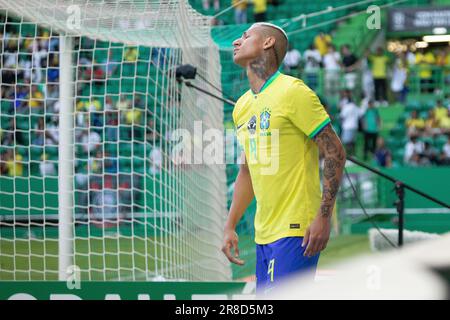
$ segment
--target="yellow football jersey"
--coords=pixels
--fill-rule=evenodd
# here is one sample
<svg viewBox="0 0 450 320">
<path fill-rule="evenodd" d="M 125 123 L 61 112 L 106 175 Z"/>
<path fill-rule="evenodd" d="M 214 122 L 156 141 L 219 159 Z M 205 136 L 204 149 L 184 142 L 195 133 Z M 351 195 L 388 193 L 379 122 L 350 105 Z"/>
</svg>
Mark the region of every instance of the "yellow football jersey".
<svg viewBox="0 0 450 320">
<path fill-rule="evenodd" d="M 259 93 L 255 94 L 250 90 L 240 97 L 233 111 L 233 119 L 236 127 L 238 140 L 245 153 L 250 172 L 257 205 L 255 220 L 255 242 L 259 244 L 267 244 L 284 237 L 303 236 L 307 228 L 318 213 L 321 201 L 318 147 L 312 139 L 318 132 L 330 122 L 330 118 L 315 93 L 299 79 L 276 72 L 265 84 Z"/>
</svg>

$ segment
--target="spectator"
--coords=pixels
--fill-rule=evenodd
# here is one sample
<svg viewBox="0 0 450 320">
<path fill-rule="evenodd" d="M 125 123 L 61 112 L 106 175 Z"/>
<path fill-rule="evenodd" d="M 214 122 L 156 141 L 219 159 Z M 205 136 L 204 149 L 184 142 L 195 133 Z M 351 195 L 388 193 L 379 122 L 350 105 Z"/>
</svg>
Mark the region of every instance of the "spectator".
<svg viewBox="0 0 450 320">
<path fill-rule="evenodd" d="M 153 175 L 159 174 L 161 172 L 163 160 L 163 156 L 162 151 L 159 146 L 155 145 L 154 145 L 150 153 L 150 173 Z"/>
<path fill-rule="evenodd" d="M 447 94 L 445 97 L 444 104 L 443 102 L 444 107 L 447 107 L 445 108 L 450 109 L 450 94 Z"/>
<path fill-rule="evenodd" d="M 253 10 L 254 14 L 254 18 L 255 22 L 262 22 L 266 21 L 267 4 L 267 0 L 253 0 L 253 4 L 254 6 Z"/>
<path fill-rule="evenodd" d="M 387 77 L 387 68 L 389 60 L 388 56 L 383 53 L 383 48 L 379 47 L 375 55 L 370 55 L 369 60 L 372 66 L 371 71 L 373 76 L 375 89 L 375 95 L 376 105 L 382 104 L 384 106 L 388 106 L 387 99 L 387 83 L 386 85 Z"/>
<path fill-rule="evenodd" d="M 131 105 L 131 103 L 129 99 L 124 95 L 121 95 L 120 98 L 121 99 L 117 101 L 116 106 L 116 110 L 118 110 L 122 112 L 127 110 L 130 109 Z"/>
<path fill-rule="evenodd" d="M 331 36 L 322 32 L 320 32 L 314 39 L 314 44 L 317 49 L 322 57 L 323 57 L 327 54 L 329 50 L 329 46 L 331 45 L 331 40 L 332 42 Z"/>
<path fill-rule="evenodd" d="M 46 48 L 44 43 L 36 41 L 33 41 L 33 45 L 32 49 L 33 55 L 32 54 L 34 73 L 34 79 L 33 77 L 34 82 L 38 83 L 42 82 L 42 61 L 47 59 L 47 48 Z"/>
<path fill-rule="evenodd" d="M 444 134 L 450 134 L 450 109 L 448 110 L 447 111 L 447 116 L 442 118 L 440 121 L 441 133 Z"/>
<path fill-rule="evenodd" d="M 57 85 L 53 84 L 47 84 L 47 86 L 45 98 L 45 112 L 49 114 L 58 113 L 59 111 L 59 105 L 57 105 L 59 98 L 59 89 Z"/>
<path fill-rule="evenodd" d="M 311 44 L 309 48 L 305 51 L 303 56 L 304 58 L 304 66 L 305 78 L 306 82 L 313 90 L 317 87 L 318 83 L 318 76 L 320 69 L 321 60 L 322 60 L 320 53 L 316 48 L 314 44 Z"/>
<path fill-rule="evenodd" d="M 106 96 L 105 99 L 104 108 L 103 108 L 105 112 L 112 111 L 116 110 L 115 109 L 111 96 Z"/>
<path fill-rule="evenodd" d="M 377 141 L 377 147 L 375 151 L 375 159 L 378 165 L 382 167 L 391 167 L 392 165 L 392 157 L 391 152 L 385 145 L 385 143 L 384 138 L 378 136 Z"/>
<path fill-rule="evenodd" d="M 102 222 L 103 218 L 103 206 L 104 208 L 103 199 L 103 194 L 102 189 L 99 182 L 93 180 L 90 184 L 90 202 L 89 200 L 90 207 L 90 211 L 92 218 L 93 221 L 99 223 L 97 222 Z"/>
<path fill-rule="evenodd" d="M 2 134 L 2 139 L 1 144 L 3 145 L 12 146 L 21 145 L 25 145 L 25 143 L 29 144 L 28 143 L 25 139 L 24 135 L 24 131 L 19 129 L 16 124 L 16 120 L 15 117 L 11 117 L 8 125 L 5 130 Z"/>
<path fill-rule="evenodd" d="M 84 152 L 88 154 L 100 148 L 101 148 L 101 137 L 95 130 L 91 129 L 89 131 L 87 130 L 83 130 L 80 141 L 81 144 Z"/>
<path fill-rule="evenodd" d="M 342 59 L 342 63 L 344 70 L 345 85 L 346 89 L 352 90 L 355 89 L 357 76 L 356 72 L 355 72 L 359 66 L 358 60 L 356 56 L 351 52 L 349 45 L 344 45 L 341 47 Z"/>
<path fill-rule="evenodd" d="M 120 221 L 119 210 L 118 203 L 119 205 L 119 197 L 117 187 L 117 183 L 112 175 L 105 175 L 104 180 L 103 199 L 103 216 L 105 227 L 112 227 Z"/>
<path fill-rule="evenodd" d="M 43 146 L 45 142 L 45 125 L 44 118 L 40 117 L 37 124 L 32 132 L 32 135 L 34 131 L 34 134 L 31 143 L 36 146 Z"/>
<path fill-rule="evenodd" d="M 145 105 L 144 100 L 145 102 L 145 95 L 140 94 L 136 94 L 135 93 L 134 98 L 133 106 L 136 108 L 143 110 L 145 109 Z"/>
<path fill-rule="evenodd" d="M 367 55 L 363 57 L 361 61 L 362 77 L 362 89 L 364 94 L 364 98 L 368 100 L 373 99 L 374 99 L 374 82 L 373 75 L 371 69 L 369 65 L 368 57 L 368 53 Z"/>
<path fill-rule="evenodd" d="M 18 69 L 18 79 L 22 79 L 27 82 L 31 82 L 32 74 L 32 70 L 31 53 L 29 54 L 22 54 L 19 56 Z M 35 80 L 32 82 L 36 82 Z"/>
<path fill-rule="evenodd" d="M 124 53 L 124 61 L 127 62 L 135 62 L 137 61 L 138 53 L 137 48 L 135 47 L 128 47 Z"/>
<path fill-rule="evenodd" d="M 105 116 L 105 120 L 106 124 L 105 129 L 105 134 L 106 140 L 111 142 L 119 140 L 118 139 L 118 112 L 114 111 L 106 111 Z"/>
<path fill-rule="evenodd" d="M 404 163 L 409 165 L 416 166 L 420 164 L 420 156 L 423 152 L 424 150 L 424 146 L 423 142 L 418 140 L 418 136 L 414 134 L 412 135 L 411 135 L 405 147 L 404 159 Z"/>
<path fill-rule="evenodd" d="M 440 164 L 443 165 L 450 165 L 450 135 L 448 135 L 447 140 L 447 141 L 443 147 L 442 151 L 440 155 Z"/>
<path fill-rule="evenodd" d="M 415 60 L 416 58 L 414 53 L 408 48 L 405 54 L 406 64 L 409 66 L 414 66 L 415 64 Z"/>
<path fill-rule="evenodd" d="M 7 159 L 8 150 L 5 152 L 0 152 L 0 176 L 6 176 L 8 173 L 8 169 L 6 165 Z"/>
<path fill-rule="evenodd" d="M 425 121 L 421 118 L 419 118 L 417 110 L 413 110 L 410 115 L 410 118 L 407 119 L 405 123 L 407 130 L 408 135 L 417 135 L 422 133 L 425 128 Z"/>
<path fill-rule="evenodd" d="M 89 163 L 88 167 L 90 176 L 96 179 L 96 178 L 101 179 L 104 173 L 104 164 L 103 151 L 100 147 L 94 151 L 94 155 L 93 156 L 89 158 L 88 163 Z"/>
<path fill-rule="evenodd" d="M 447 46 L 444 52 L 445 52 L 445 60 L 444 58 L 443 63 L 444 71 L 443 69 L 445 82 L 446 84 L 450 84 L 450 46 Z"/>
<path fill-rule="evenodd" d="M 5 158 L 5 163 L 7 175 L 11 176 L 12 177 L 19 176 L 23 176 L 23 159 L 22 155 L 17 152 L 15 153 L 13 149 L 9 148 L 6 153 Z"/>
<path fill-rule="evenodd" d="M 421 87 L 421 92 L 433 92 L 432 66 L 435 64 L 436 60 L 434 55 L 431 51 L 425 52 L 424 49 L 419 49 L 416 54 L 416 58 L 415 62 L 417 66 L 419 74 L 420 81 Z"/>
<path fill-rule="evenodd" d="M 101 86 L 105 83 L 105 79 L 106 77 L 104 69 L 101 65 L 98 64 L 94 66 L 93 71 L 93 78 L 94 80 L 93 85 L 96 86 Z"/>
<path fill-rule="evenodd" d="M 18 63 L 18 44 L 19 46 L 17 39 L 10 39 L 3 54 L 3 68 L 8 69 L 15 69 Z M 17 35 L 14 37 L 18 37 Z"/>
<path fill-rule="evenodd" d="M 104 172 L 113 174 L 117 173 L 118 169 L 118 164 L 117 157 L 111 157 L 111 155 L 107 152 L 105 150 L 104 157 Z"/>
<path fill-rule="evenodd" d="M 247 0 L 232 0 L 232 4 L 234 8 L 234 13 L 235 23 L 238 24 L 246 24 L 247 22 Z"/>
<path fill-rule="evenodd" d="M 342 130 L 341 137 L 343 143 L 349 155 L 354 155 L 354 149 L 356 138 L 356 134 L 358 129 L 358 125 L 360 116 L 360 110 L 350 97 L 347 103 L 343 104 L 340 112 L 341 126 Z"/>
<path fill-rule="evenodd" d="M 54 53 L 49 55 L 49 64 L 47 70 L 47 83 L 57 83 L 59 80 L 59 55 L 56 53 Z"/>
<path fill-rule="evenodd" d="M 352 101 L 352 94 L 350 90 L 342 90 L 341 92 L 341 96 L 338 105 L 339 109 L 342 109 L 344 105 Z"/>
<path fill-rule="evenodd" d="M 424 144 L 424 149 L 422 153 L 420 155 L 420 162 L 418 162 L 422 165 L 428 165 L 433 164 L 437 165 L 438 163 L 438 154 L 436 150 L 430 143 L 431 142 L 426 141 Z"/>
<path fill-rule="evenodd" d="M 59 143 L 59 120 L 57 115 L 53 115 L 50 121 L 47 126 L 45 135 L 46 137 L 46 144 L 51 145 L 58 145 Z"/>
<path fill-rule="evenodd" d="M 436 101 L 436 105 L 434 108 L 434 112 L 436 119 L 440 122 L 442 119 L 446 117 L 448 112 L 448 108 L 444 106 L 441 99 L 439 99 Z"/>
<path fill-rule="evenodd" d="M 89 117 L 87 101 L 83 100 L 81 100 L 76 103 L 76 109 L 75 113 L 76 119 L 76 127 L 87 127 L 89 123 Z"/>
<path fill-rule="evenodd" d="M 448 61 L 448 57 L 447 52 L 446 50 L 438 50 L 436 53 L 436 66 L 442 67 L 446 67 L 450 61 Z"/>
<path fill-rule="evenodd" d="M 341 62 L 341 57 L 339 53 L 335 51 L 334 45 L 329 45 L 328 51 L 323 58 L 323 63 L 325 71 L 325 90 L 328 96 L 334 96 L 338 93 L 339 87 L 340 74 Z"/>
<path fill-rule="evenodd" d="M 103 125 L 103 117 L 104 113 L 102 111 L 102 104 L 99 99 L 91 98 L 90 100 L 85 103 L 86 109 L 89 111 L 88 115 L 90 119 L 91 123 L 92 126 L 97 127 L 102 127 Z"/>
<path fill-rule="evenodd" d="M 374 106 L 373 100 L 369 100 L 368 107 L 364 114 L 362 118 L 362 124 L 364 135 L 364 159 L 368 160 L 368 154 L 369 152 L 373 154 L 375 152 L 378 135 L 381 125 L 381 121 L 378 110 Z"/>
<path fill-rule="evenodd" d="M 433 136 L 437 135 L 441 132 L 439 120 L 436 118 L 435 114 L 435 110 L 429 110 L 427 119 L 425 121 L 425 134 L 428 136 Z"/>
<path fill-rule="evenodd" d="M 18 112 L 22 110 L 26 110 L 28 112 L 29 101 L 30 93 L 30 86 L 28 85 L 17 85 L 16 88 L 17 93 L 16 93 L 14 105 Z"/>
<path fill-rule="evenodd" d="M 125 123 L 128 125 L 136 125 L 141 124 L 142 115 L 142 111 L 136 108 L 132 108 L 132 109 L 126 111 L 124 116 L 125 120 Z"/>
<path fill-rule="evenodd" d="M 49 52 L 58 52 L 59 50 L 59 37 L 57 36 L 51 36 L 49 39 Z"/>
<path fill-rule="evenodd" d="M 202 0 L 203 9 L 205 10 L 209 10 L 210 8 L 210 0 Z M 215 11 L 219 11 L 220 9 L 220 1 L 218 0 L 213 0 L 214 9 Z"/>
<path fill-rule="evenodd" d="M 54 161 L 48 161 L 48 157 L 44 152 L 41 157 L 41 161 L 39 164 L 40 175 L 43 177 L 50 176 L 56 176 L 57 174 L 56 166 Z"/>
<path fill-rule="evenodd" d="M 396 100 L 404 104 L 406 100 L 406 84 L 407 76 L 406 59 L 403 53 L 399 53 L 395 61 L 392 75 L 391 86 L 392 91 L 395 96 Z"/>
<path fill-rule="evenodd" d="M 292 46 L 292 44 L 289 44 L 289 47 L 284 59 L 283 63 L 286 71 L 288 73 L 293 70 L 297 70 L 300 64 L 301 60 L 301 55 L 299 51 Z"/>
</svg>

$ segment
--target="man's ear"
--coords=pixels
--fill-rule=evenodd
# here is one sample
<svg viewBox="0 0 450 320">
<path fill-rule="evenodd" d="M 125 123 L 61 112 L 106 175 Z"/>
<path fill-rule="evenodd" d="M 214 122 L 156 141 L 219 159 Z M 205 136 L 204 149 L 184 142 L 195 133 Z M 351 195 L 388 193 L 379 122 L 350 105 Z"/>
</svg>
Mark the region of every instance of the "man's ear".
<svg viewBox="0 0 450 320">
<path fill-rule="evenodd" d="M 276 39 L 274 38 L 276 37 L 270 36 L 266 38 L 263 45 L 264 50 L 270 49 L 271 48 L 275 46 Z"/>
</svg>

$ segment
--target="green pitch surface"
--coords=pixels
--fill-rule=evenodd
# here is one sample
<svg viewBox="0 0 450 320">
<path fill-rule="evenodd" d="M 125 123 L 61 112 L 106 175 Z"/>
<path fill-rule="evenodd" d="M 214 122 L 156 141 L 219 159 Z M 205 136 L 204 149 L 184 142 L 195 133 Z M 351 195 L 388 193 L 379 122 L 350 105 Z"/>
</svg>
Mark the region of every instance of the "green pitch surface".
<svg viewBox="0 0 450 320">
<path fill-rule="evenodd" d="M 341 236 L 330 239 L 326 249 L 322 252 L 319 261 L 319 268 L 327 268 L 332 265 L 346 260 L 350 258 L 365 254 L 369 254 L 371 253 L 369 241 L 368 236 L 364 235 L 344 235 L 346 236 Z"/>
<path fill-rule="evenodd" d="M 170 261 L 164 258 L 171 256 L 170 248 L 166 248 L 160 243 L 156 245 L 154 239 L 131 239 L 122 238 L 118 239 L 76 239 L 75 244 L 75 264 L 81 269 L 81 276 L 83 280 L 146 280 L 145 270 L 149 270 L 149 278 L 156 274 L 158 267 L 171 268 L 177 261 Z M 57 280 L 58 260 L 57 256 L 58 250 L 58 243 L 55 239 L 47 240 L 17 240 L 13 241 L 2 239 L 0 243 L 0 280 Z M 182 256 L 178 256 L 179 265 L 184 265 Z M 156 253 L 161 257 L 156 265 Z"/>
<path fill-rule="evenodd" d="M 184 262 L 189 252 L 185 252 L 174 261 L 167 258 L 176 254 L 153 238 L 145 240 L 141 238 L 137 239 L 122 238 L 118 239 L 108 239 L 79 239 L 75 240 L 76 264 L 81 268 L 81 277 L 85 280 L 146 280 L 145 270 L 149 270 L 148 278 L 152 278 L 157 272 L 158 268 L 177 270 L 177 265 L 179 271 L 189 267 Z M 57 280 L 58 275 L 57 271 L 58 265 L 58 243 L 56 239 L 36 240 L 17 240 L 0 239 L 0 280 Z M 333 264 L 361 254 L 370 253 L 369 242 L 367 236 L 361 235 L 338 236 L 331 239 L 326 250 L 322 253 L 319 262 L 319 268 L 327 269 Z M 253 275 L 255 268 L 254 241 L 250 237 L 240 237 L 241 256 L 246 262 L 244 267 L 233 266 L 233 279 L 241 279 Z M 176 270 L 173 274 L 176 278 Z"/>
</svg>

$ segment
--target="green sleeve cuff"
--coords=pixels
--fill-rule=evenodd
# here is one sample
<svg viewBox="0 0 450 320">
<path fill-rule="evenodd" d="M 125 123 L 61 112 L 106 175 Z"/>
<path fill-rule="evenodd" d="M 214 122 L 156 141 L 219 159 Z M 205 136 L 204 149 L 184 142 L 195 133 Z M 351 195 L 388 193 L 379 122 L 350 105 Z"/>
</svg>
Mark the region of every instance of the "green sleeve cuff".
<svg viewBox="0 0 450 320">
<path fill-rule="evenodd" d="M 309 138 L 313 139 L 325 126 L 331 122 L 330 118 L 328 117 L 309 135 Z"/>
</svg>

